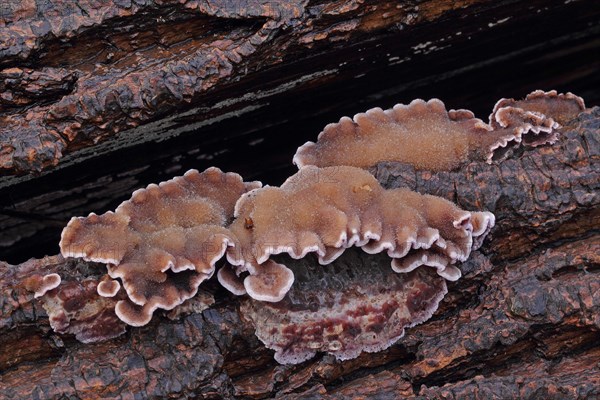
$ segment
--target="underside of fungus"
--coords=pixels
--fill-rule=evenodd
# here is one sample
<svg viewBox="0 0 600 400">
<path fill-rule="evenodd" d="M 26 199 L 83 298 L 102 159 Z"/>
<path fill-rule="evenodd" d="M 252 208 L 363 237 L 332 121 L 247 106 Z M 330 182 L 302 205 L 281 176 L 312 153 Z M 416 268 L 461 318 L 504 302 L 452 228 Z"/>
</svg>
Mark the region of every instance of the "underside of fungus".
<svg viewBox="0 0 600 400">
<path fill-rule="evenodd" d="M 553 143 L 557 138 L 559 123 L 572 118 L 585 109 L 582 99 L 570 93 L 558 95 L 556 91 L 535 91 L 522 100 L 503 99 L 498 102 L 488 124 L 477 118 L 468 110 L 447 110 L 441 100 L 433 99 L 426 102 L 419 99 L 413 101 L 408 105 L 399 104 L 390 109 L 375 108 L 355 115 L 353 119 L 344 116 L 338 123 L 328 124 L 319 135 L 316 143 L 308 142 L 298 149 L 292 161 L 299 167 L 313 165 L 321 167 L 343 165 L 367 168 L 385 160 L 409 164 L 420 170 L 453 170 L 473 160 L 484 160 L 488 162 L 503 159 L 509 149 L 521 143 L 531 146 Z"/>
<path fill-rule="evenodd" d="M 120 319 L 130 325 L 139 326 L 148 323 L 154 311 L 158 308 L 169 310 L 195 295 L 199 284 L 213 275 L 215 262 L 219 260 L 233 241 L 225 227 L 231 218 L 235 202 L 246 191 L 260 187 L 258 182 L 244 183 L 239 175 L 232 173 L 224 173 L 216 168 L 210 168 L 202 173 L 192 169 L 184 175 L 159 184 L 152 184 L 133 193 L 131 199 L 121 204 L 114 212 L 110 211 L 102 215 L 91 214 L 87 217 L 72 218 L 62 234 L 60 245 L 62 254 L 66 257 L 80 257 L 86 260 L 107 263 L 110 280 L 104 280 L 98 286 L 97 291 L 101 296 L 112 297 L 119 291 L 120 285 L 116 280 L 120 278 L 128 298 L 117 303 L 115 310 Z"/>
<path fill-rule="evenodd" d="M 293 287 L 282 301 L 274 303 L 249 299 L 242 303 L 242 314 L 254 324 L 258 338 L 269 348 L 275 350 L 275 359 L 282 364 L 296 364 L 311 358 L 318 352 L 326 352 L 341 360 L 355 358 L 362 352 L 376 352 L 386 349 L 403 336 L 405 328 L 419 324 L 430 318 L 447 291 L 445 280 L 429 268 L 419 268 L 411 272 L 398 274 L 390 270 L 383 254 L 369 255 L 356 249 L 351 249 L 326 268 L 319 267 L 312 255 L 300 260 L 285 260 L 296 277 Z"/>
<path fill-rule="evenodd" d="M 310 166 L 302 168 L 280 187 L 265 187 L 245 193 L 236 204 L 235 212 L 236 220 L 229 226 L 236 244 L 227 250 L 227 259 L 232 266 L 227 266 L 219 274 L 219 281 L 237 295 L 246 292 L 254 299 L 273 302 L 281 301 L 292 285 L 295 276 L 286 266 L 270 259 L 272 255 L 286 253 L 297 260 L 309 253 L 317 253 L 319 264 L 330 264 L 348 248 L 356 246 L 371 254 L 386 252 L 392 259 L 392 268 L 397 272 L 409 272 L 422 265 L 435 268 L 439 275 L 449 280 L 458 280 L 461 271 L 453 264 L 467 259 L 472 249 L 473 237 L 485 235 L 494 223 L 494 216 L 488 212 L 470 212 L 462 210 L 452 203 L 439 197 L 418 194 L 407 189 L 384 190 L 374 177 L 362 169 L 346 166 L 322 168 Z M 250 274 L 241 279 L 240 274 L 246 271 Z"/>
</svg>

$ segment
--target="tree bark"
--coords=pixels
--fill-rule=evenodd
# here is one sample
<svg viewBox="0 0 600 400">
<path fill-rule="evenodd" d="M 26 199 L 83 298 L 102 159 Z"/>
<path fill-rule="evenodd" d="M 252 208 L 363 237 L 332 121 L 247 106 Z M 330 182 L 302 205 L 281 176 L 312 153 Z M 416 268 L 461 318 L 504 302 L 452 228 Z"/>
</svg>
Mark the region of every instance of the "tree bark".
<svg viewBox="0 0 600 400">
<path fill-rule="evenodd" d="M 500 97 L 520 98 L 535 89 L 572 91 L 594 106 L 599 103 L 597 60 L 600 9 L 593 0 L 558 3 L 542 1 L 420 1 L 399 3 L 385 0 L 293 1 L 278 2 L 268 1 L 108 1 L 98 10 L 82 0 L 74 2 L 3 2 L 0 9 L 6 25 L 0 27 L 0 163 L 4 177 L 0 175 L 0 259 L 15 263 L 57 252 L 59 233 L 71 216 L 112 210 L 137 188 L 181 174 L 191 168 L 202 170 L 213 165 L 270 184 L 278 184 L 295 171 L 290 161 L 297 147 L 314 138 L 326 124 L 373 107 L 388 108 L 399 102 L 407 103 L 416 98 L 441 98 L 449 108 L 468 108 L 484 119 Z"/>
<path fill-rule="evenodd" d="M 107 1 L 98 6 L 88 0 L 71 2 L 6 2 L 0 5 L 0 250 L 0 299 L 0 398 L 163 398 L 168 397 L 229 398 L 516 398 L 579 399 L 600 397 L 600 234 L 600 109 L 594 107 L 564 128 L 556 145 L 518 151 L 501 164 L 472 163 L 460 171 L 432 173 L 384 163 L 371 171 L 385 187 L 405 187 L 451 199 L 464 209 L 493 211 L 498 223 L 484 243 L 461 268 L 464 277 L 453 284 L 431 320 L 407 330 L 405 336 L 387 350 L 342 362 L 324 354 L 296 366 L 278 365 L 239 310 L 246 298 L 232 296 L 212 280 L 204 284 L 198 298 L 171 312 L 157 312 L 148 326 L 128 329 L 112 315 L 113 302 L 101 301 L 93 289 L 105 266 L 54 256 L 25 260 L 57 253 L 61 230 L 71 216 L 112 210 L 136 188 L 213 165 L 274 185 L 295 172 L 290 160 L 298 145 L 313 139 L 326 124 L 375 106 L 386 107 L 415 98 L 439 97 L 451 108 L 469 108 L 483 118 L 500 97 L 520 97 L 536 88 L 571 91 L 585 98 L 588 106 L 599 104 L 597 64 L 599 8 L 593 0 L 570 2 L 465 0 L 457 2 L 431 0 L 402 3 L 384 0 L 294 1 Z M 27 277 L 55 272 L 63 276 L 63 284 L 38 300 L 27 289 Z M 78 340 L 89 327 L 125 334 L 101 343 L 85 344 Z M 45 303 L 49 297 L 61 300 L 60 334 L 51 329 Z"/>
<path fill-rule="evenodd" d="M 230 295 L 213 283 L 204 286 L 204 298 L 214 296 L 215 305 L 199 313 L 189 307 L 167 316 L 160 312 L 147 327 L 129 328 L 124 336 L 97 344 L 84 344 L 49 329 L 44 309 L 24 287 L 23 280 L 33 273 L 60 273 L 66 283 L 98 278 L 104 266 L 52 257 L 2 267 L 1 289 L 2 380 L 0 391 L 8 398 L 21 398 L 32 392 L 39 398 L 66 396 L 79 398 L 195 396 L 209 398 L 390 398 L 402 396 L 409 398 L 594 398 L 600 395 L 599 343 L 600 333 L 600 237 L 596 229 L 600 224 L 600 107 L 582 114 L 561 132 L 561 139 L 555 145 L 528 149 L 499 164 L 472 163 L 459 172 L 415 172 L 395 164 L 381 164 L 372 171 L 386 187 L 406 186 L 453 200 L 463 207 L 489 209 L 497 215 L 497 224 L 483 246 L 460 266 L 464 277 L 449 286 L 449 292 L 431 320 L 412 328 L 393 347 L 378 353 L 364 353 L 356 359 L 342 362 L 323 355 L 295 366 L 278 365 L 254 335 L 252 326 L 239 311 L 240 302 L 251 300 Z M 72 291 L 70 301 L 77 304 L 91 301 L 80 291 Z"/>
</svg>

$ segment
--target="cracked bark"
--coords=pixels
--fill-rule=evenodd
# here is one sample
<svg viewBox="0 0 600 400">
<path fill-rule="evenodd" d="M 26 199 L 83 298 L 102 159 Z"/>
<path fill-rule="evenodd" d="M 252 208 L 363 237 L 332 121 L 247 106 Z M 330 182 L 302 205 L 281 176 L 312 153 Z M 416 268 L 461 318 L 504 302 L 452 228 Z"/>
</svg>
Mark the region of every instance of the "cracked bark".
<svg viewBox="0 0 600 400">
<path fill-rule="evenodd" d="M 406 186 L 456 200 L 461 207 L 484 208 L 497 213 L 497 225 L 484 244 L 462 267 L 463 278 L 449 285 L 449 292 L 432 319 L 407 331 L 406 336 L 390 349 L 343 362 L 322 355 L 296 366 L 281 366 L 273 361 L 272 354 L 255 338 L 251 326 L 238 311 L 240 299 L 229 295 L 212 282 L 204 287 L 215 299 L 215 305 L 203 312 L 180 313 L 167 318 L 158 314 L 148 326 L 129 329 L 124 336 L 102 343 L 87 345 L 75 341 L 72 336 L 53 333 L 40 303 L 18 283 L 31 272 L 59 272 L 68 281 L 80 281 L 103 271 L 92 264 L 52 256 L 14 266 L 2 265 L 1 292 L 2 378 L 0 390 L 6 398 L 19 398 L 31 392 L 44 399 L 61 395 L 79 398 L 106 397 L 197 396 L 207 398 L 374 398 L 406 397 L 411 398 L 594 398 L 600 395 L 600 371 L 598 367 L 600 328 L 600 237 L 596 229 L 600 224 L 600 108 L 593 108 L 565 127 L 557 144 L 524 151 L 497 165 L 473 162 L 459 172 L 416 172 L 394 164 L 381 164 L 372 170 L 381 182 L 388 187 Z"/>
<path fill-rule="evenodd" d="M 112 209 L 139 187 L 171 178 L 190 168 L 202 169 L 214 165 L 274 184 L 295 172 L 290 160 L 298 145 L 313 139 L 325 124 L 375 106 L 386 107 L 415 98 L 439 97 L 451 108 L 468 108 L 484 118 L 499 97 L 519 97 L 537 88 L 571 91 L 585 98 L 588 106 L 598 104 L 598 73 L 591 55 L 598 50 L 598 8 L 592 0 L 554 4 L 541 1 L 414 1 L 397 6 L 395 1 L 183 1 L 108 1 L 97 7 L 90 1 L 71 2 L 31 1 L 0 3 L 0 258 L 16 265 L 0 263 L 0 393 L 7 398 L 99 397 L 318 398 L 592 398 L 600 396 L 599 285 L 600 245 L 598 109 L 579 118 L 556 145 L 518 153 L 501 165 L 472 164 L 460 172 L 427 174 L 382 164 L 372 171 L 388 187 L 403 185 L 451 199 L 466 209 L 488 209 L 498 216 L 498 224 L 483 247 L 462 267 L 464 278 L 449 286 L 449 293 L 431 320 L 407 331 L 407 335 L 389 350 L 341 363 L 322 356 L 294 367 L 277 365 L 238 311 L 239 301 L 209 281 L 202 296 L 216 299 L 212 308 L 199 313 L 192 303 L 186 310 L 155 317 L 151 324 L 108 342 L 86 345 L 51 330 L 45 310 L 18 282 L 30 274 L 60 272 L 83 300 L 85 281 L 97 279 L 103 266 L 51 257 L 21 263 L 27 258 L 57 253 L 60 231 L 71 216 Z"/>
<path fill-rule="evenodd" d="M 290 160 L 299 145 L 314 138 L 325 124 L 376 106 L 387 107 L 416 98 L 439 97 L 451 108 L 468 108 L 484 119 L 496 100 L 502 97 L 520 97 L 537 88 L 576 92 L 592 105 L 598 104 L 598 75 L 591 55 L 598 51 L 598 9 L 592 0 L 549 5 L 545 2 L 468 0 L 460 2 L 428 1 L 413 2 L 340 0 L 332 3 L 316 1 L 273 2 L 265 1 L 130 1 L 106 2 L 96 8 L 89 2 L 43 2 L 5 2 L 0 5 L 0 239 L 0 259 L 14 263 L 56 252 L 57 235 L 71 216 L 111 210 L 137 188 L 181 174 L 191 168 L 202 170 L 212 165 L 269 183 L 278 183 L 294 172 Z"/>
</svg>

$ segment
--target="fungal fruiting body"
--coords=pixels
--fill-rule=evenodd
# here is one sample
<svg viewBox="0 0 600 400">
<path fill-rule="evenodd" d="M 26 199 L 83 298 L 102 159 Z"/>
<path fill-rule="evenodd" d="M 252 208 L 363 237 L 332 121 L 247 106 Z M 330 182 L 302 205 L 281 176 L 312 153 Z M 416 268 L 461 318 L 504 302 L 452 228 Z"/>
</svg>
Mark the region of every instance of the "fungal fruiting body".
<svg viewBox="0 0 600 400">
<path fill-rule="evenodd" d="M 327 352 L 342 360 L 355 358 L 362 352 L 376 352 L 386 349 L 403 336 L 405 328 L 421 323 L 430 318 L 447 292 L 445 280 L 429 268 L 419 268 L 411 272 L 398 274 L 388 267 L 385 254 L 369 255 L 357 249 L 350 249 L 325 268 L 318 265 L 312 255 L 299 260 L 287 259 L 286 262 L 296 277 L 294 284 L 283 300 L 274 303 L 249 300 L 242 302 L 241 309 L 245 317 L 251 320 L 256 329 L 256 335 L 267 347 L 275 350 L 275 359 L 282 364 L 295 364 L 313 357 L 317 351 Z"/>
<path fill-rule="evenodd" d="M 413 101 L 408 105 L 399 104 L 390 109 L 375 108 L 355 115 L 353 119 L 344 116 L 338 123 L 328 124 L 319 135 L 316 143 L 308 142 L 299 148 L 292 161 L 299 167 L 313 165 L 321 167 L 343 165 L 367 168 L 383 161 L 392 161 L 409 164 L 420 170 L 453 170 L 469 162 L 478 160 L 490 162 L 504 158 L 510 148 L 521 143 L 531 146 L 553 143 L 557 138 L 559 124 L 572 118 L 585 109 L 584 100 L 572 94 L 558 94 L 554 91 L 547 92 L 535 91 L 522 100 L 502 99 L 496 104 L 488 125 L 467 110 L 447 110 L 441 100 L 433 99 L 426 102 L 419 99 Z"/>
<path fill-rule="evenodd" d="M 235 241 L 235 245 L 227 249 L 227 259 L 231 265 L 218 275 L 221 283 L 235 293 L 247 292 L 254 299 L 273 302 L 281 301 L 292 285 L 295 275 L 283 264 L 270 258 L 274 255 L 285 253 L 295 259 L 303 258 L 309 253 L 316 253 L 320 264 L 330 264 L 349 247 L 358 247 L 370 254 L 385 252 L 392 258 L 392 268 L 398 272 L 409 272 L 422 265 L 435 268 L 440 276 L 450 280 L 457 280 L 461 274 L 454 264 L 467 259 L 472 249 L 473 236 L 485 235 L 494 224 L 494 215 L 488 212 L 470 212 L 462 210 L 449 201 L 434 196 L 422 195 L 406 189 L 384 190 L 374 177 L 364 170 L 348 166 L 320 168 L 309 166 L 303 168 L 280 187 L 266 187 L 253 190 L 241 196 L 235 207 L 236 219 L 229 228 Z M 246 270 L 250 274 L 242 279 L 238 277 Z M 247 227 L 246 220 L 252 220 L 252 227 Z"/>
<path fill-rule="evenodd" d="M 470 138 L 488 134 L 491 129 L 467 110 L 447 111 L 441 101 L 434 99 L 427 102 L 417 99 L 406 105 L 399 104 L 390 109 L 373 108 L 364 113 L 355 114 L 354 118 L 342 117 L 338 123 L 328 124 L 319 135 L 317 143 L 309 142 L 299 148 L 293 160 L 297 166 L 314 165 L 322 167 L 338 165 L 346 165 L 367 168 L 381 161 L 399 161 L 412 164 L 420 169 L 437 170 L 446 170 L 453 169 L 469 156 Z"/>
<path fill-rule="evenodd" d="M 535 91 L 522 100 L 502 99 L 496 105 L 487 124 L 467 110 L 447 110 L 441 100 L 418 100 L 386 110 L 377 108 L 326 126 L 316 143 L 309 142 L 298 149 L 293 161 L 300 169 L 280 187 L 261 187 L 260 182 L 244 182 L 239 175 L 210 168 L 202 173 L 191 169 L 185 175 L 136 191 L 113 212 L 71 219 L 61 236 L 61 254 L 107 264 L 107 276 L 60 285 L 59 275 L 33 276 L 25 284 L 38 297 L 43 296 L 52 327 L 58 332 L 73 333 L 80 341 L 91 342 L 117 336 L 124 331 L 124 323 L 135 326 L 147 324 L 156 308 L 171 310 L 197 294 L 199 285 L 214 274 L 216 262 L 226 254 L 227 261 L 218 271 L 218 281 L 234 295 L 250 295 L 241 304 L 242 314 L 253 323 L 258 338 L 275 352 L 275 359 L 281 363 L 299 363 L 324 350 L 342 360 L 356 357 L 362 352 L 377 352 L 390 346 L 404 334 L 404 329 L 429 319 L 447 292 L 446 281 L 456 281 L 462 274 L 455 264 L 467 260 L 472 250 L 479 246 L 496 221 L 492 212 L 469 212 L 442 198 L 420 194 L 404 188 L 386 190 L 365 169 L 385 160 L 412 165 L 415 169 L 436 171 L 456 169 L 470 161 L 501 160 L 515 144 L 536 146 L 556 141 L 558 128 L 586 108 L 582 99 L 574 95 Z M 199 311 L 211 304 L 198 296 L 190 308 Z M 70 302 L 69 293 L 86 300 Z"/>
<path fill-rule="evenodd" d="M 34 298 L 38 298 L 43 296 L 49 291 L 59 286 L 61 282 L 61 277 L 55 273 L 51 273 L 43 276 L 35 274 L 25 279 L 25 285 L 26 289 L 34 293 Z"/>
<path fill-rule="evenodd" d="M 239 175 L 232 173 L 224 173 L 216 168 L 210 168 L 202 173 L 192 169 L 182 176 L 134 192 L 130 200 L 124 202 L 113 212 L 108 212 L 102 215 L 91 214 L 87 217 L 73 217 L 61 235 L 60 249 L 64 257 L 80 257 L 86 260 L 107 263 L 108 273 L 113 280 L 120 279 L 128 297 L 118 302 L 115 308 L 118 317 L 128 324 L 136 326 L 147 324 L 156 308 L 169 310 L 195 295 L 201 282 L 213 276 L 215 263 L 223 256 L 227 247 L 234 243 L 225 226 L 229 223 L 236 200 L 245 192 L 260 186 L 258 182 L 244 183 Z M 120 284 L 116 281 L 104 280 L 98 286 L 97 291 L 101 296 L 110 297 L 118 292 Z"/>
<path fill-rule="evenodd" d="M 98 283 L 97 288 L 97 293 L 102 297 L 114 297 L 118 293 L 121 288 L 119 281 L 111 279 L 110 277 L 106 276 L 106 278 Z"/>
<path fill-rule="evenodd" d="M 504 98 L 498 101 L 495 105 L 492 113 L 489 118 L 492 125 L 497 121 L 497 114 L 499 110 L 507 107 L 511 107 L 523 110 L 526 112 L 532 112 L 552 119 L 558 123 L 563 125 L 576 117 L 580 113 L 586 109 L 584 99 L 569 92 L 565 94 L 559 93 L 555 90 L 545 92 L 541 90 L 537 90 L 527 95 L 523 100 L 508 99 Z"/>
</svg>

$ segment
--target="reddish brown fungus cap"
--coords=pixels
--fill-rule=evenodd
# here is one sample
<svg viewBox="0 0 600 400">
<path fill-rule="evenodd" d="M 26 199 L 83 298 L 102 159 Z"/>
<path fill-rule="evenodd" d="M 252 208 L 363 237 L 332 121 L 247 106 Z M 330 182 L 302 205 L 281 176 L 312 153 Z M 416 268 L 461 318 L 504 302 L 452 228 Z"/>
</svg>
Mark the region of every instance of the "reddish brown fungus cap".
<svg viewBox="0 0 600 400">
<path fill-rule="evenodd" d="M 56 288 L 60 285 L 61 281 L 61 277 L 56 273 L 53 273 L 42 276 L 37 273 L 29 277 L 25 280 L 25 285 L 26 289 L 34 293 L 34 298 L 38 298 L 43 296 L 49 291 Z"/>
<path fill-rule="evenodd" d="M 560 95 L 555 91 L 534 91 L 523 100 L 503 99 L 496 104 L 488 125 L 476 117 L 468 110 L 447 110 L 441 100 L 433 99 L 426 102 L 419 99 L 413 101 L 408 105 L 398 104 L 387 110 L 376 108 L 357 114 L 353 118 L 343 117 L 338 123 L 328 124 L 319 135 L 316 143 L 308 142 L 298 149 L 292 161 L 299 167 L 313 165 L 321 167 L 343 165 L 367 168 L 385 161 L 409 164 L 420 170 L 453 170 L 471 161 L 484 161 L 501 160 L 509 154 L 510 149 L 523 143 L 532 146 L 552 143 L 557 139 L 559 123 L 564 123 L 585 109 L 584 100 L 570 93 Z"/>
<path fill-rule="evenodd" d="M 215 263 L 223 256 L 227 247 L 234 243 L 226 226 L 232 218 L 235 203 L 243 193 L 261 186 L 259 182 L 244 182 L 238 174 L 223 172 L 217 168 L 210 168 L 201 173 L 193 169 L 179 177 L 135 191 L 130 199 L 121 204 L 114 212 L 110 211 L 102 215 L 91 214 L 85 218 L 73 218 L 63 231 L 60 244 L 62 254 L 67 257 L 80 257 L 86 260 L 107 263 L 109 275 L 114 281 L 103 281 L 98 287 L 98 293 L 106 297 L 118 292 L 120 284 L 115 280 L 120 279 L 128 297 L 116 306 L 117 315 L 130 325 L 140 325 L 148 322 L 156 308 L 171 309 L 196 294 L 199 283 L 213 276 Z"/>
<path fill-rule="evenodd" d="M 234 293 L 241 292 L 239 275 L 246 270 L 250 275 L 244 278 L 245 291 L 254 299 L 275 302 L 281 300 L 293 282 L 293 274 L 284 265 L 269 260 L 272 255 L 286 253 L 297 260 L 309 253 L 317 253 L 320 264 L 330 264 L 349 247 L 359 247 L 370 254 L 385 252 L 395 260 L 392 265 L 399 271 L 407 272 L 421 265 L 435 267 L 440 275 L 451 280 L 457 280 L 461 273 L 453 264 L 467 259 L 472 249 L 473 237 L 486 234 L 494 223 L 494 216 L 489 212 L 473 213 L 461 209 L 451 202 L 438 197 L 418 194 L 407 189 L 384 190 L 374 177 L 364 170 L 348 166 L 321 168 L 310 166 L 303 168 L 280 187 L 265 187 L 244 194 L 237 203 L 235 210 L 236 219 L 229 228 L 236 243 L 227 250 L 227 259 L 232 265 L 219 274 L 221 282 Z M 473 215 L 477 215 L 476 230 L 474 230 Z M 395 259 L 410 259 L 409 265 Z"/>
</svg>

